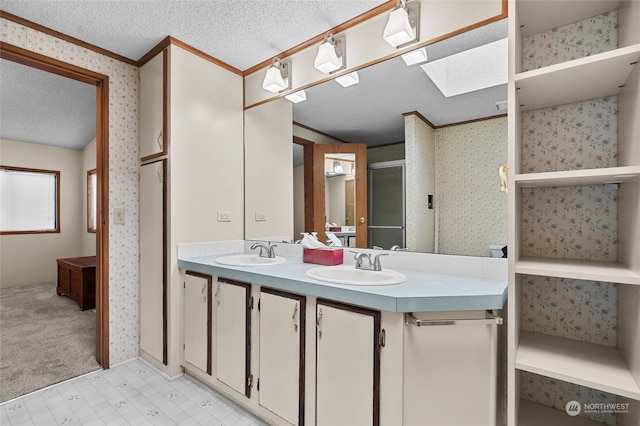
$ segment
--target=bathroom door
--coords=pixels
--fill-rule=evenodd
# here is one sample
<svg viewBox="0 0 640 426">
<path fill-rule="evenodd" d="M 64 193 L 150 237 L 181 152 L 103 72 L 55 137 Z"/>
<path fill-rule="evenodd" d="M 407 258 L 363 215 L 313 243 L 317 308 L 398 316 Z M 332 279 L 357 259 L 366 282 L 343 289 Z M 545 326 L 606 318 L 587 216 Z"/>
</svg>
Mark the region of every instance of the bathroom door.
<svg viewBox="0 0 640 426">
<path fill-rule="evenodd" d="M 405 182 L 404 161 L 390 161 L 392 162 L 374 163 L 369 165 L 369 223 L 368 230 L 370 247 L 380 247 L 384 249 L 389 249 L 394 246 L 406 247 L 405 230 Z"/>
<path fill-rule="evenodd" d="M 320 241 L 325 241 L 325 225 L 326 221 L 325 181 L 327 177 L 325 173 L 325 158 L 349 154 L 353 154 L 355 159 L 354 163 L 355 189 L 355 233 L 356 247 L 367 248 L 367 225 L 368 221 L 367 214 L 367 148 L 365 144 L 358 144 L 347 143 L 343 144 L 313 144 L 313 190 L 314 228 Z"/>
</svg>

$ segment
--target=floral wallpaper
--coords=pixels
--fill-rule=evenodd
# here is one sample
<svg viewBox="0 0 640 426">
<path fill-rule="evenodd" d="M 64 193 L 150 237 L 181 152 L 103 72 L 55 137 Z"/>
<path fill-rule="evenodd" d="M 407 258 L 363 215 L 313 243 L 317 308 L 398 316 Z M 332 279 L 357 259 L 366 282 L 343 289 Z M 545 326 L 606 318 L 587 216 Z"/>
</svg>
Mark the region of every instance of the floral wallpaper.
<svg viewBox="0 0 640 426">
<path fill-rule="evenodd" d="M 548 31 L 524 38 L 522 44 L 522 71 L 528 71 L 608 51 L 617 48 L 618 42 L 618 11 L 614 10 L 603 14 L 574 23 L 552 29 Z"/>
<path fill-rule="evenodd" d="M 489 244 L 507 244 L 507 195 L 500 190 L 499 168 L 507 163 L 507 117 L 501 117 L 462 125 L 441 128 L 436 130 L 436 205 L 439 227 L 439 253 L 475 256 L 490 256 Z"/>
<path fill-rule="evenodd" d="M 580 187 L 534 188 L 530 192 L 522 194 L 522 222 L 521 235 L 523 256 L 527 256 L 604 261 L 617 261 L 617 191 L 606 189 L 602 186 L 582 186 Z"/>
<path fill-rule="evenodd" d="M 522 117 L 523 134 L 522 143 L 522 173 L 531 173 L 611 167 L 617 166 L 617 133 L 618 125 L 617 120 L 618 108 L 616 95 L 611 97 L 595 99 L 523 112 Z"/>
<path fill-rule="evenodd" d="M 521 398 L 564 411 L 568 401 L 577 401 L 584 407 L 585 404 L 596 403 L 612 404 L 617 402 L 616 395 L 598 390 L 551 378 L 531 373 L 524 371 L 520 371 Z M 597 412 L 589 412 L 583 409 L 580 416 L 611 426 L 616 426 L 616 415 L 611 413 Z"/>
<path fill-rule="evenodd" d="M 521 280 L 521 329 L 526 331 L 561 337 L 614 347 L 617 345 L 617 284 L 552 277 L 522 275 Z"/>
<path fill-rule="evenodd" d="M 138 356 L 138 137 L 138 68 L 5 19 L 0 17 L 0 40 L 7 43 L 109 76 L 109 184 L 110 222 L 113 224 L 112 212 L 114 207 L 125 207 L 127 220 L 124 225 L 110 225 L 109 230 L 109 325 L 110 365 L 116 364 Z"/>
</svg>

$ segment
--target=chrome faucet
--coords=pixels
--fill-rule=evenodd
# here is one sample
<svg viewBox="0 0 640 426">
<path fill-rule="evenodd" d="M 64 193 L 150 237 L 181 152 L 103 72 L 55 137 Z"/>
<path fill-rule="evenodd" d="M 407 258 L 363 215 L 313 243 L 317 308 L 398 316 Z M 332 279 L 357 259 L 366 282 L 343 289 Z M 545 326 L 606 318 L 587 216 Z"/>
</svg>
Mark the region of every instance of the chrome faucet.
<svg viewBox="0 0 640 426">
<path fill-rule="evenodd" d="M 259 249 L 259 257 L 274 258 L 276 257 L 275 250 L 274 250 L 277 245 L 269 243 L 266 244 L 257 242 L 259 243 L 254 243 L 251 247 L 252 251 L 253 250 Z"/>
<path fill-rule="evenodd" d="M 355 253 L 354 258 L 356 262 L 355 266 L 357 270 L 358 269 L 376 271 L 381 271 L 382 269 L 380 261 L 380 256 L 385 256 L 389 254 L 385 253 L 379 254 L 375 256 L 372 262 L 370 254 L 362 252 L 352 252 Z M 365 267 L 365 260 L 367 264 Z"/>
</svg>

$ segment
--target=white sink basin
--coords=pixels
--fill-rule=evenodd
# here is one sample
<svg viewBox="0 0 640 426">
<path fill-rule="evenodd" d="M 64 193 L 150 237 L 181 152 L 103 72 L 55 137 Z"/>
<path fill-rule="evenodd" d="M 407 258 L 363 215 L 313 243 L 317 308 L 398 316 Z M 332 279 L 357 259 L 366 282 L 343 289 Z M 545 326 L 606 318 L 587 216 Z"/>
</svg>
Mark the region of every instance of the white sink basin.
<svg viewBox="0 0 640 426">
<path fill-rule="evenodd" d="M 374 271 L 357 269 L 352 265 L 342 265 L 340 266 L 328 266 L 315 268 L 305 271 L 308 277 L 322 281 L 340 284 L 355 285 L 392 285 L 399 284 L 407 280 L 404 274 L 391 270 Z"/>
<path fill-rule="evenodd" d="M 215 262 L 221 264 L 231 266 L 262 266 L 282 264 L 282 263 L 287 262 L 285 258 L 278 256 L 274 258 L 261 257 L 255 254 L 250 254 L 242 255 L 232 255 L 220 257 L 215 259 Z"/>
</svg>

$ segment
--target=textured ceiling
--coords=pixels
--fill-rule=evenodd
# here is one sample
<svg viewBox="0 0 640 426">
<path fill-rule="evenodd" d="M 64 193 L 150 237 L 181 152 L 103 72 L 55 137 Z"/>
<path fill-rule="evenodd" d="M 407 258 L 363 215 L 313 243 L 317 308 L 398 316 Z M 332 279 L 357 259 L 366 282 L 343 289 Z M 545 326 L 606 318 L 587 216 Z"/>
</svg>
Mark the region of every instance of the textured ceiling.
<svg viewBox="0 0 640 426">
<path fill-rule="evenodd" d="M 75 149 L 82 149 L 95 138 L 96 100 L 96 90 L 94 86 L 2 59 L 0 63 L 0 138 L 35 143 L 41 143 Z"/>
<path fill-rule="evenodd" d="M 138 60 L 167 36 L 172 36 L 240 70 L 245 70 L 299 44 L 317 36 L 386 2 L 382 0 L 267 0 L 257 1 L 235 0 L 189 0 L 185 1 L 167 0 L 107 0 L 97 1 L 75 0 L 2 0 L 0 7 L 5 11 L 118 54 L 133 60 Z"/>
</svg>

